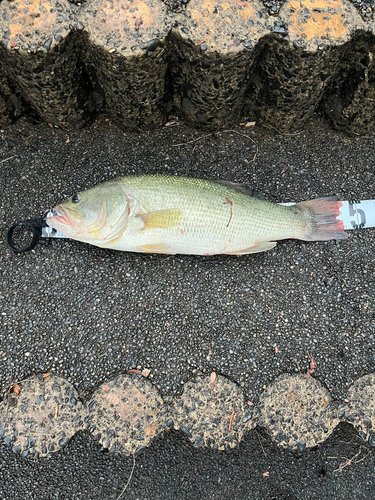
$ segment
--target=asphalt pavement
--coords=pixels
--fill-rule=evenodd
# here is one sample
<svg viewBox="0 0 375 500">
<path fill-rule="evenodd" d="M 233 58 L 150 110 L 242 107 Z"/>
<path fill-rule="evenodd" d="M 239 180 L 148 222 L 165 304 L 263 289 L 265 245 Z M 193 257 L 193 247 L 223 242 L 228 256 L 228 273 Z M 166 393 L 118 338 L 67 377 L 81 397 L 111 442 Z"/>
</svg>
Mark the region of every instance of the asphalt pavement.
<svg viewBox="0 0 375 500">
<path fill-rule="evenodd" d="M 187 380 L 199 372 L 221 374 L 240 385 L 247 399 L 256 404 L 263 390 L 281 374 L 307 372 L 312 354 L 317 366 L 314 375 L 337 401 L 344 402 L 350 386 L 362 376 L 375 371 L 374 333 L 375 242 L 373 229 L 350 231 L 348 241 L 307 243 L 293 240 L 280 242 L 270 252 L 241 257 L 227 256 L 200 257 L 133 254 L 101 249 L 71 240 L 54 240 L 26 254 L 14 254 L 4 243 L 7 228 L 17 221 L 43 215 L 45 211 L 78 191 L 115 177 L 130 174 L 165 173 L 245 183 L 273 202 L 299 201 L 336 194 L 342 199 L 374 199 L 375 163 L 374 136 L 347 137 L 330 129 L 316 115 L 302 133 L 290 135 L 253 127 L 207 135 L 178 123 L 149 133 L 137 134 L 120 130 L 103 117 L 80 131 L 70 132 L 22 120 L 0 132 L 0 212 L 1 230 L 0 257 L 0 385 L 5 396 L 10 381 L 23 380 L 37 373 L 51 372 L 66 378 L 76 389 L 85 401 L 100 384 L 130 370 L 150 369 L 149 379 L 168 402 L 180 393 Z M 123 498 L 194 498 L 199 494 L 209 498 L 295 499 L 326 498 L 375 498 L 373 483 L 374 464 L 373 450 L 348 424 L 342 424 L 324 443 L 300 454 L 280 449 L 261 428 L 250 431 L 240 445 L 231 450 L 221 451 L 193 447 L 179 431 L 164 433 L 136 455 L 133 474 Z M 126 484 L 134 459 L 107 453 L 87 433 L 79 432 L 65 448 L 43 459 L 27 460 L 13 454 L 4 444 L 0 448 L 0 499 L 35 499 L 116 498 Z M 358 453 L 349 466 L 344 464 Z"/>
</svg>

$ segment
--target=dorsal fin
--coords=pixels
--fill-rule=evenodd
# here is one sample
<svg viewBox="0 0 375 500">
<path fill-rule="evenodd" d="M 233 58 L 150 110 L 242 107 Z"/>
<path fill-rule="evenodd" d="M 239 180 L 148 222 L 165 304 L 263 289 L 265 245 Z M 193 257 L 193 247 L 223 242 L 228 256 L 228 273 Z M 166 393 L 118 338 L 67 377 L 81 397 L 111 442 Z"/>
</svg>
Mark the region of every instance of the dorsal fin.
<svg viewBox="0 0 375 500">
<path fill-rule="evenodd" d="M 224 180 L 220 180 L 218 181 L 214 181 L 217 183 L 231 188 L 241 192 L 249 196 L 255 197 L 262 200 L 265 200 L 265 196 L 262 193 L 255 190 L 243 184 L 233 182 Z"/>
</svg>

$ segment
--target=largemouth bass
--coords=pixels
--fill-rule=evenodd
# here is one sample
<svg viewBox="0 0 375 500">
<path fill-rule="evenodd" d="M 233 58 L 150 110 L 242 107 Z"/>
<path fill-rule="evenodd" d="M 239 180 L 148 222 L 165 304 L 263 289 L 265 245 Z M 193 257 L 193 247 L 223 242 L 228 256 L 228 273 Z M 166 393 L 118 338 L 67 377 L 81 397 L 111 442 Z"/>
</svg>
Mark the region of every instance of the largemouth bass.
<svg viewBox="0 0 375 500">
<path fill-rule="evenodd" d="M 70 238 L 101 247 L 125 251 L 153 253 L 210 255 L 217 254 L 230 254 L 241 255 L 266 251 L 275 247 L 277 240 L 292 238 L 308 241 L 346 239 L 342 221 L 336 220 L 342 205 L 336 198 L 321 198 L 287 207 L 275 204 L 248 194 L 240 187 L 232 183 L 225 183 L 189 178 L 160 175 L 145 175 L 118 178 L 73 195 L 70 200 L 55 207 L 53 216 L 47 218 L 47 224 Z"/>
</svg>

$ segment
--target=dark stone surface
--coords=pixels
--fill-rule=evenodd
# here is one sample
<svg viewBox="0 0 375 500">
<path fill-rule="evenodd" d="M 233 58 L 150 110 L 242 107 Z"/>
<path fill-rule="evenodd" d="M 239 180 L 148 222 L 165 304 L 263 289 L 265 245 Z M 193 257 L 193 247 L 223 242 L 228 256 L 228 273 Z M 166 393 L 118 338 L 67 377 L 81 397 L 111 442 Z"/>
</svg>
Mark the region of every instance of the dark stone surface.
<svg viewBox="0 0 375 500">
<path fill-rule="evenodd" d="M 244 500 L 250 497 L 255 500 L 308 500 L 322 498 L 340 500 L 353 498 L 367 500 L 373 498 L 373 478 L 374 460 L 373 449 L 364 445 L 351 427 L 341 424 L 340 428 L 323 444 L 313 449 L 300 452 L 291 452 L 277 448 L 262 431 L 251 431 L 238 448 L 221 452 L 192 446 L 182 432 L 172 431 L 162 434 L 152 445 L 139 453 L 135 459 L 134 471 L 126 491 L 121 499 L 133 498 L 162 500 L 208 498 L 216 500 Z M 123 457 L 105 453 L 95 441 L 82 431 L 62 450 L 44 460 L 26 459 L 14 454 L 5 446 L 0 446 L 0 497 L 9 500 L 87 499 L 94 500 L 117 499 L 130 477 L 133 465 L 133 457 Z M 349 466 L 345 457 L 353 460 Z"/>
<path fill-rule="evenodd" d="M 254 64 L 255 47 L 268 31 L 265 20 L 261 12 L 263 6 L 259 1 L 230 3 L 220 0 L 218 2 L 206 1 L 202 7 L 200 0 L 192 0 L 186 10 L 186 16 L 180 16 L 171 34 L 171 77 L 175 107 L 184 119 L 196 126 L 207 129 L 217 130 L 234 125 L 240 117 L 244 105 L 245 95 Z"/>
<path fill-rule="evenodd" d="M 265 126 L 269 126 L 280 131 L 296 131 L 300 130 L 318 107 L 330 79 L 335 78 L 335 69 L 344 51 L 342 47 L 334 47 L 318 53 L 306 51 L 299 47 L 294 47 L 284 41 L 281 37 L 270 36 L 260 42 L 257 51 L 256 63 L 252 72 L 247 93 L 247 104 L 244 111 L 251 119 L 258 120 Z"/>
<path fill-rule="evenodd" d="M 340 60 L 337 77 L 332 80 L 324 96 L 321 107 L 329 119 L 333 127 L 353 135 L 366 133 L 373 130 L 375 119 L 375 70 L 374 66 L 375 46 L 374 37 L 370 34 L 354 37 L 347 45 Z"/>
<path fill-rule="evenodd" d="M 175 31 L 174 40 L 174 52 L 171 69 L 172 81 L 174 89 L 174 97 L 175 111 L 190 123 L 198 127 L 209 130 L 219 130 L 223 128 L 232 126 L 239 120 L 243 107 L 244 97 L 254 60 L 253 51 L 244 49 L 240 54 L 223 56 L 216 53 L 206 53 L 207 45 L 203 43 L 198 47 L 181 38 Z"/>
</svg>

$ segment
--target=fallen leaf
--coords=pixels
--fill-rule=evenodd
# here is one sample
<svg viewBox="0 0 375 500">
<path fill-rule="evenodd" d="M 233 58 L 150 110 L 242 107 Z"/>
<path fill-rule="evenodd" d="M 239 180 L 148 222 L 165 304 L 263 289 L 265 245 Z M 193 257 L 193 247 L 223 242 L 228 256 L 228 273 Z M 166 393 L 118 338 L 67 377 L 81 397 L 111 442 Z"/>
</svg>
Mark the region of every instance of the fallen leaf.
<svg viewBox="0 0 375 500">
<path fill-rule="evenodd" d="M 42 375 L 43 380 L 45 378 L 46 378 L 51 375 L 51 372 L 49 372 Z"/>
<path fill-rule="evenodd" d="M 210 383 L 213 384 L 215 382 L 216 378 L 216 373 L 214 372 L 212 372 L 210 376 Z"/>
<path fill-rule="evenodd" d="M 232 408 L 232 412 L 229 420 L 228 431 L 231 431 L 232 427 L 235 414 L 235 410 L 233 409 Z"/>
<path fill-rule="evenodd" d="M 148 377 L 151 371 L 150 369 L 143 369 L 141 373 L 142 376 L 146 378 Z"/>
<path fill-rule="evenodd" d="M 263 473 L 263 477 L 269 477 L 269 471 Z"/>
<path fill-rule="evenodd" d="M 70 143 L 70 139 L 68 135 L 67 138 L 65 142 L 66 143 Z"/>
<path fill-rule="evenodd" d="M 127 374 L 128 373 L 134 373 L 140 375 L 141 375 L 141 371 L 137 370 L 128 370 Z"/>
<path fill-rule="evenodd" d="M 135 31 L 136 29 L 138 32 L 139 28 L 139 26 L 144 23 L 143 22 L 142 18 L 138 18 L 134 20 L 136 21 L 134 23 L 135 27 Z"/>
<path fill-rule="evenodd" d="M 277 354 L 279 350 L 277 346 L 275 346 L 274 350 L 275 348 L 275 353 Z"/>
<path fill-rule="evenodd" d="M 311 353 L 310 355 L 310 367 L 306 374 L 304 374 L 304 378 L 308 378 L 309 377 L 314 373 L 317 366 L 317 365 Z"/>
<path fill-rule="evenodd" d="M 252 127 L 256 125 L 256 122 L 254 121 L 250 121 L 252 122 L 248 122 L 245 124 L 245 128 L 247 128 Z"/>
<path fill-rule="evenodd" d="M 225 17 L 224 19 L 228 24 L 232 24 L 232 22 L 230 18 L 229 17 Z"/>
<path fill-rule="evenodd" d="M 197 45 L 199 46 L 205 42 L 204 38 L 203 40 L 200 41 Z"/>
<path fill-rule="evenodd" d="M 17 384 L 14 384 L 12 388 L 12 392 L 13 392 L 15 397 L 17 398 L 19 395 L 21 391 L 21 387 Z"/>
</svg>

